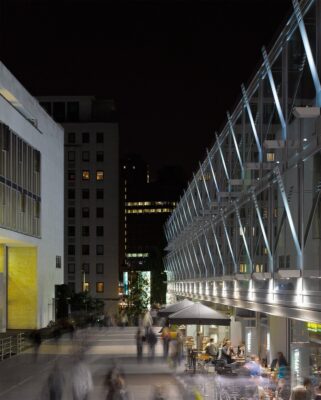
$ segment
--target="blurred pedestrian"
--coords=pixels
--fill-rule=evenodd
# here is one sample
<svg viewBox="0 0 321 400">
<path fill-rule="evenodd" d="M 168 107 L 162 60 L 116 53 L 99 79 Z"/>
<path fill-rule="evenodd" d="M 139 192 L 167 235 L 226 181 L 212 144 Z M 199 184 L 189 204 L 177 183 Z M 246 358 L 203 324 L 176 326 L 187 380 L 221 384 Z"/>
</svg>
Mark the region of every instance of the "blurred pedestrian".
<svg viewBox="0 0 321 400">
<path fill-rule="evenodd" d="M 41 399 L 46 400 L 61 400 L 63 399 L 63 395 L 65 383 L 65 380 L 63 372 L 57 362 L 55 364 L 49 375 L 42 393 L 41 395 Z"/>
<path fill-rule="evenodd" d="M 136 342 L 137 356 L 137 360 L 140 361 L 142 360 L 143 350 L 143 346 L 144 338 L 142 332 L 140 328 L 138 328 L 136 334 Z"/>
<path fill-rule="evenodd" d="M 151 327 L 150 327 L 148 331 L 147 330 L 146 340 L 148 345 L 149 355 L 149 359 L 150 361 L 154 360 L 155 354 L 155 347 L 157 343 L 157 339 L 156 335 Z"/>
<path fill-rule="evenodd" d="M 163 327 L 161 335 L 163 342 L 163 358 L 166 359 L 168 358 L 169 349 L 170 335 L 170 331 L 168 327 L 169 326 L 164 326 L 166 327 Z"/>
<path fill-rule="evenodd" d="M 37 361 L 40 347 L 42 342 L 42 338 L 41 334 L 39 330 L 34 330 L 30 335 L 33 342 L 34 348 L 34 361 Z"/>
<path fill-rule="evenodd" d="M 166 400 L 166 396 L 164 392 L 164 389 L 162 385 L 156 385 L 154 389 L 154 391 L 153 395 L 152 400 Z"/>
<path fill-rule="evenodd" d="M 92 376 L 90 371 L 86 364 L 81 360 L 79 359 L 75 364 L 72 371 L 72 390 L 73 400 L 88 400 L 91 390 L 92 392 L 93 385 Z"/>
<path fill-rule="evenodd" d="M 152 326 L 153 321 L 149 311 L 146 311 L 146 312 L 143 318 L 143 326 L 145 329 L 145 334 L 147 337 L 147 334 L 149 330 Z"/>
<path fill-rule="evenodd" d="M 122 311 L 120 318 L 120 320 L 122 328 L 123 328 L 128 325 L 128 317 L 125 311 Z"/>
</svg>

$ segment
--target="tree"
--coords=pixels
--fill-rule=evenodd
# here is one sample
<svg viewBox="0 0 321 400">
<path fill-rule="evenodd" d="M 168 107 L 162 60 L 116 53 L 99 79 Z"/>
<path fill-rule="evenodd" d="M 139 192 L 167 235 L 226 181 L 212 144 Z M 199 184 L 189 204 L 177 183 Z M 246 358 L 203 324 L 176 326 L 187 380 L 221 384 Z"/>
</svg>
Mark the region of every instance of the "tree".
<svg viewBox="0 0 321 400">
<path fill-rule="evenodd" d="M 147 310 L 148 306 L 149 299 L 148 292 L 148 287 L 149 283 L 147 279 L 143 276 L 141 272 L 137 271 L 132 271 L 130 277 L 130 286 L 129 284 L 130 289 L 128 299 L 128 311 L 130 315 L 135 318 L 138 318 L 138 316 Z"/>
</svg>

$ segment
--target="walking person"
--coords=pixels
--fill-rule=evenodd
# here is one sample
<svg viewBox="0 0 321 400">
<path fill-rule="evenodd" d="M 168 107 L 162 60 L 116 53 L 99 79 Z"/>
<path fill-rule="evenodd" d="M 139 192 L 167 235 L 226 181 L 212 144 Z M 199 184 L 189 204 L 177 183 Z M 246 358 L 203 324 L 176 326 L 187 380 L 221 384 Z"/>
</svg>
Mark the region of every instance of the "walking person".
<svg viewBox="0 0 321 400">
<path fill-rule="evenodd" d="M 31 338 L 33 342 L 34 346 L 34 361 L 36 362 L 38 358 L 39 350 L 42 342 L 42 338 L 41 334 L 39 330 L 34 330 L 31 334 Z"/>
<path fill-rule="evenodd" d="M 61 400 L 63 399 L 63 395 L 65 384 L 65 380 L 63 372 L 61 368 L 58 364 L 59 363 L 55 363 L 55 364 L 49 375 L 42 392 L 41 397 L 42 400 Z"/>
<path fill-rule="evenodd" d="M 135 339 L 136 337 L 136 341 L 137 357 L 137 361 L 141 361 L 142 360 L 143 352 L 143 336 L 142 332 L 140 328 L 138 328 L 136 334 Z"/>
<path fill-rule="evenodd" d="M 170 331 L 168 327 L 166 325 L 162 330 L 162 334 L 161 334 L 163 342 L 163 358 L 166 360 L 168 357 L 169 349 L 170 335 Z"/>
<path fill-rule="evenodd" d="M 150 327 L 148 331 L 146 336 L 146 340 L 148 345 L 149 355 L 149 360 L 152 361 L 154 360 L 155 356 L 155 347 L 157 343 L 157 339 L 156 335 L 151 327 Z"/>
<path fill-rule="evenodd" d="M 73 368 L 72 375 L 72 395 L 73 400 L 88 400 L 91 390 L 92 392 L 93 385 L 92 376 L 90 371 L 86 364 L 81 360 L 79 359 L 76 363 Z"/>
</svg>

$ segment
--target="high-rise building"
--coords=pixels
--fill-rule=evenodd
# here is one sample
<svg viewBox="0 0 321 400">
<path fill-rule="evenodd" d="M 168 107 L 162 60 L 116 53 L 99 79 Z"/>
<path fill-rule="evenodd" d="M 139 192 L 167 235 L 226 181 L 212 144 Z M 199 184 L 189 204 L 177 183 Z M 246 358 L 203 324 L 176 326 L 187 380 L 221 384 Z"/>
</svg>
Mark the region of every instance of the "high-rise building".
<svg viewBox="0 0 321 400">
<path fill-rule="evenodd" d="M 122 187 L 121 200 L 123 211 L 123 225 L 120 229 L 122 233 L 122 256 L 123 263 L 122 268 L 125 273 L 125 283 L 127 279 L 126 274 L 132 271 L 151 271 L 151 302 L 165 302 L 165 296 L 165 278 L 163 264 L 164 249 L 166 242 L 163 227 L 166 220 L 175 207 L 183 180 L 176 179 L 181 170 L 177 167 L 166 169 L 159 173 L 155 179 L 151 179 L 148 165 L 142 158 L 136 155 L 129 155 L 121 161 L 121 181 Z"/>
<path fill-rule="evenodd" d="M 63 203 L 63 173 L 64 169 L 63 146 L 63 129 L 55 123 L 39 104 L 14 77 L 1 62 L 0 64 L 0 331 L 11 329 L 32 329 L 46 326 L 50 320 L 55 319 L 55 285 L 63 283 Z"/>
<path fill-rule="evenodd" d="M 118 125 L 116 121 L 116 113 L 113 101 L 88 96 L 76 97 L 40 97 L 40 103 L 54 118 L 62 124 L 65 130 L 65 261 L 65 283 L 75 292 L 88 291 L 93 297 L 103 299 L 107 309 L 114 309 L 118 303 L 118 290 L 119 238 L 118 190 L 119 150 Z"/>
</svg>

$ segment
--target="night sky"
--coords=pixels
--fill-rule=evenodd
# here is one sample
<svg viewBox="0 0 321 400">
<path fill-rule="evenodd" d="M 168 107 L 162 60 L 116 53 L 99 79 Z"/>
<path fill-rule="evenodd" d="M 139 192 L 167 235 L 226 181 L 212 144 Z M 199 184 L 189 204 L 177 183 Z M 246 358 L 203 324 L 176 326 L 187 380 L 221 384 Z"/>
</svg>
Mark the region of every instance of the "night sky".
<svg viewBox="0 0 321 400">
<path fill-rule="evenodd" d="M 78 0 L 0 0 L 0 59 L 33 95 L 96 95 L 115 99 L 119 115 L 121 142 L 121 155 L 131 152 L 141 154 L 154 170 L 166 164 L 178 164 L 184 168 L 189 178 L 196 169 L 199 161 L 204 159 L 206 147 L 211 147 L 215 130 L 220 130 L 225 120 L 226 110 L 232 111 L 240 95 L 240 85 L 249 81 L 261 59 L 261 46 L 272 44 L 278 30 L 285 21 L 291 10 L 291 0 L 210 0 L 206 1 L 162 0 L 136 1 Z"/>
</svg>

